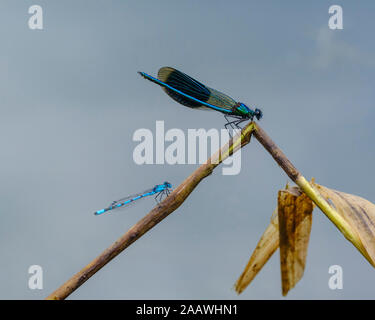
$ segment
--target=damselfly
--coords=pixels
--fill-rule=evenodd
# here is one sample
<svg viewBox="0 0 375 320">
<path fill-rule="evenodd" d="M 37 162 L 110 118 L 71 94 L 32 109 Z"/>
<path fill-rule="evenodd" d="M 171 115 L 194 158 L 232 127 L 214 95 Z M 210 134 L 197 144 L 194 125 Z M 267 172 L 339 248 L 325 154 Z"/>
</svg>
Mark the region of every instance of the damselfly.
<svg viewBox="0 0 375 320">
<path fill-rule="evenodd" d="M 157 195 L 154 197 L 157 202 L 159 202 L 162 200 L 164 196 L 168 196 L 170 194 L 170 190 L 173 186 L 168 182 L 164 182 L 163 184 L 157 185 L 156 185 L 152 188 L 139 193 L 128 196 L 112 202 L 110 206 L 101 210 L 95 212 L 95 215 L 99 215 L 104 213 L 110 210 L 126 206 L 133 202 L 151 195 Z"/>
<path fill-rule="evenodd" d="M 161 86 L 170 97 L 181 104 L 194 109 L 200 108 L 204 108 L 218 111 L 224 114 L 226 121 L 225 127 L 227 130 L 230 125 L 232 129 L 236 128 L 240 129 L 239 124 L 248 120 L 252 120 L 255 116 L 259 121 L 262 117 L 262 111 L 256 107 L 253 111 L 243 103 L 236 101 L 227 95 L 216 90 L 208 87 L 187 75 L 171 67 L 162 67 L 158 72 L 158 78 L 155 78 L 143 72 L 139 72 L 140 75 L 149 80 Z"/>
</svg>

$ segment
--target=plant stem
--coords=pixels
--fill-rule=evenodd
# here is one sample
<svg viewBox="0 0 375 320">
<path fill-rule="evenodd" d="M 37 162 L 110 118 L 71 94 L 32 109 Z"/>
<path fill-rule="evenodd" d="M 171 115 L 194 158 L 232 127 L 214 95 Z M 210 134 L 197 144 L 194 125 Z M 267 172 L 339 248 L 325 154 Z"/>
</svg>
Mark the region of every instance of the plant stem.
<svg viewBox="0 0 375 320">
<path fill-rule="evenodd" d="M 238 150 L 250 142 L 251 136 L 256 125 L 251 121 L 242 131 L 242 133 L 237 135 L 224 146 L 220 149 L 204 164 L 197 169 L 184 181 L 166 198 L 139 221 L 134 225 L 121 237 L 108 248 L 102 252 L 99 256 L 72 277 L 45 299 L 49 300 L 60 300 L 66 298 L 99 270 L 144 234 L 174 211 L 180 206 L 199 183 L 203 179 L 210 175 L 217 166 L 224 160 Z"/>
<path fill-rule="evenodd" d="M 357 233 L 353 232 L 353 230 L 343 217 L 333 208 L 328 203 L 315 188 L 313 188 L 310 184 L 300 173 L 286 157 L 279 147 L 277 146 L 260 126 L 257 123 L 253 134 L 256 138 L 272 156 L 279 165 L 286 173 L 300 188 L 321 210 L 336 226 L 344 235 L 344 236 L 356 246 L 364 256 L 371 264 L 372 262 L 363 246 Z"/>
<path fill-rule="evenodd" d="M 143 218 L 134 225 L 121 237 L 95 259 L 56 290 L 45 299 L 61 300 L 67 297 L 99 270 L 144 234 L 178 208 L 186 199 L 199 183 L 201 181 L 212 173 L 215 168 L 224 160 L 238 150 L 250 142 L 252 133 L 286 173 L 300 188 L 326 215 L 338 228 L 348 240 L 352 242 L 369 261 L 371 261 L 358 236 L 349 225 L 337 211 L 331 207 L 315 188 L 314 189 L 286 157 L 280 149 L 257 123 L 251 122 L 241 132 L 228 142 L 225 146 L 220 149 L 204 164 L 197 169 L 184 181 L 165 199 L 153 209 Z"/>
</svg>

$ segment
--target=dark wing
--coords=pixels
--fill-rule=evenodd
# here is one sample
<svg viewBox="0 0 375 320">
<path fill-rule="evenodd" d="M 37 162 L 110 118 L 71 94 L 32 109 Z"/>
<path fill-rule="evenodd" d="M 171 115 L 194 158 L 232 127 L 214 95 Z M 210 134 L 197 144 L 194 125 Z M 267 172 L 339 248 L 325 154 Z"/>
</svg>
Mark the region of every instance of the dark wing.
<svg viewBox="0 0 375 320">
<path fill-rule="evenodd" d="M 180 91 L 183 93 L 201 101 L 220 108 L 230 111 L 237 102 L 228 96 L 214 89 L 207 87 L 198 81 L 187 75 L 171 67 L 162 67 L 158 73 L 158 79 L 171 87 Z M 190 99 L 164 86 L 163 90 L 173 99 L 181 104 L 191 108 L 198 108 L 213 109 L 208 107 Z"/>
<path fill-rule="evenodd" d="M 164 67 L 159 70 L 158 75 L 158 79 L 162 81 L 172 87 L 178 90 L 203 102 L 207 102 L 210 96 L 210 92 L 206 86 L 187 75 L 177 70 L 170 67 Z M 204 106 L 198 102 L 192 100 L 168 88 L 163 87 L 163 90 L 173 99 L 181 104 L 191 108 L 200 108 Z"/>
</svg>

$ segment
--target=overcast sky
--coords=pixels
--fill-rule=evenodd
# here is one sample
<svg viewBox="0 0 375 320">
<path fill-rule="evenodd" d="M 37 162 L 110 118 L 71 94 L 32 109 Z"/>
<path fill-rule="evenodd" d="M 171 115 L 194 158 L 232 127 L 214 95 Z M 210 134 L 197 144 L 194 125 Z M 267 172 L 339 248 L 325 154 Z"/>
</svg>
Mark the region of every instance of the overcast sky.
<svg viewBox="0 0 375 320">
<path fill-rule="evenodd" d="M 136 72 L 140 70 L 155 75 L 161 66 L 172 66 L 250 106 L 260 106 L 265 115 L 260 124 L 307 179 L 314 177 L 318 183 L 375 201 L 373 165 L 375 160 L 374 101 L 375 47 L 373 39 L 375 2 L 371 1 L 303 1 L 70 1 L 2 1 L 0 23 L 1 48 L 0 53 L 0 140 L 1 146 L 0 299 L 43 299 L 109 246 L 154 207 L 153 199 L 144 200 L 128 209 L 97 217 L 92 213 L 117 198 L 149 188 L 166 180 L 177 186 L 199 165 L 136 165 L 131 157 L 137 143 L 131 140 L 136 129 L 145 128 L 155 132 L 155 120 L 165 120 L 165 130 L 175 128 L 222 128 L 225 121 L 219 113 L 194 110 L 180 106 L 155 85 L 141 78 Z M 75 299 L 282 299 L 278 250 L 249 287 L 239 297 L 232 289 L 269 221 L 276 204 L 277 193 L 289 179 L 255 139 L 242 150 L 242 169 L 239 175 L 223 176 L 220 169 L 202 182 L 181 207 L 113 260 L 68 298 Z M 375 270 L 319 210 L 315 208 L 305 275 L 285 299 L 374 299 Z M 328 8 L 333 3 L 343 7 L 344 30 L 328 29 Z M 28 8 L 36 3 L 43 7 L 44 30 L 28 29 Z M 29 290 L 29 265 L 42 265 L 44 274 L 43 290 Z M 330 265 L 339 265 L 344 269 L 344 290 L 329 290 Z"/>
</svg>

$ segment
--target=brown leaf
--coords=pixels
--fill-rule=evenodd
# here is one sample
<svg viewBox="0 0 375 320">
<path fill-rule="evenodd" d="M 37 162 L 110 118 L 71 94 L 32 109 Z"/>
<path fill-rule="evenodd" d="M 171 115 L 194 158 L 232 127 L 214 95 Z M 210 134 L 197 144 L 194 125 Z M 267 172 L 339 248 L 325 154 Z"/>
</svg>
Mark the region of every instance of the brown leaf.
<svg viewBox="0 0 375 320">
<path fill-rule="evenodd" d="M 302 278 L 304 271 L 312 221 L 313 202 L 305 194 L 300 192 L 299 188 L 295 187 L 287 190 L 280 190 L 278 197 L 278 213 L 280 245 L 280 259 L 282 283 L 282 294 L 285 296 L 296 284 Z"/>
<path fill-rule="evenodd" d="M 314 185 L 320 193 L 351 227 L 361 243 L 352 242 L 357 248 L 375 268 L 375 205 L 367 200 L 358 196 L 337 191 L 314 183 Z"/>
<path fill-rule="evenodd" d="M 246 288 L 255 277 L 272 255 L 277 249 L 279 245 L 278 217 L 275 210 L 274 214 L 272 215 L 271 222 L 263 234 L 249 260 L 244 270 L 235 285 L 235 291 L 239 294 Z"/>
</svg>

